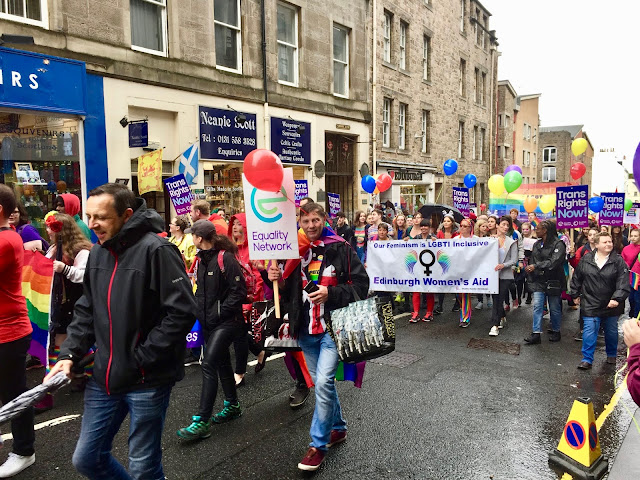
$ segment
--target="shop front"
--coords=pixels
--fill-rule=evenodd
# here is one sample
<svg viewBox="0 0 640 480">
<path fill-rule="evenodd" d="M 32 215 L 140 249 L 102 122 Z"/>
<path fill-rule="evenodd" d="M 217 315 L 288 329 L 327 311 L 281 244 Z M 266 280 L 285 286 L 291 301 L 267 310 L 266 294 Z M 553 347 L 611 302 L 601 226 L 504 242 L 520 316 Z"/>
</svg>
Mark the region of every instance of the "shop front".
<svg viewBox="0 0 640 480">
<path fill-rule="evenodd" d="M 44 234 L 44 215 L 55 208 L 55 196 L 66 193 L 77 195 L 83 207 L 88 190 L 107 181 L 106 151 L 99 151 L 100 140 L 105 145 L 104 109 L 101 78 L 86 74 L 84 63 L 71 60 L 4 48 L 0 48 L 0 152 L 2 163 L 0 182 L 11 187 L 19 200 L 26 208 L 32 224 Z M 88 102 L 88 87 L 95 96 Z M 91 157 L 89 164 L 84 160 Z M 91 155 L 84 154 L 90 149 Z M 85 120 L 89 115 L 93 119 Z"/>
<path fill-rule="evenodd" d="M 434 191 L 434 177 L 436 169 L 432 167 L 421 164 L 403 163 L 392 161 L 386 161 L 382 160 L 377 163 L 377 173 L 388 173 L 393 180 L 392 188 L 381 194 L 380 198 L 381 204 L 412 213 L 416 212 L 422 205 L 434 202 L 435 198 Z"/>
</svg>

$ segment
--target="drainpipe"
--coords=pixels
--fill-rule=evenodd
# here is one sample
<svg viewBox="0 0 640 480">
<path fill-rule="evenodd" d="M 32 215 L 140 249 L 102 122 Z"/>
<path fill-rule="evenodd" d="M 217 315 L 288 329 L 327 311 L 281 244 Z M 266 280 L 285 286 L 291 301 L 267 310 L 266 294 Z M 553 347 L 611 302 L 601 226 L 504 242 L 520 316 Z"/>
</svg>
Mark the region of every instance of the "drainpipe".
<svg viewBox="0 0 640 480">
<path fill-rule="evenodd" d="M 269 119 L 268 106 L 268 91 L 267 68 L 267 57 L 266 26 L 266 19 L 265 0 L 261 0 L 262 35 L 262 45 L 261 43 L 262 51 L 263 73 L 264 110 L 264 148 L 266 148 L 268 144 Z"/>
<path fill-rule="evenodd" d="M 371 172 L 375 175 L 377 170 L 376 162 L 377 160 L 377 113 L 376 109 L 377 93 L 377 0 L 372 0 L 372 83 L 372 164 Z"/>
</svg>

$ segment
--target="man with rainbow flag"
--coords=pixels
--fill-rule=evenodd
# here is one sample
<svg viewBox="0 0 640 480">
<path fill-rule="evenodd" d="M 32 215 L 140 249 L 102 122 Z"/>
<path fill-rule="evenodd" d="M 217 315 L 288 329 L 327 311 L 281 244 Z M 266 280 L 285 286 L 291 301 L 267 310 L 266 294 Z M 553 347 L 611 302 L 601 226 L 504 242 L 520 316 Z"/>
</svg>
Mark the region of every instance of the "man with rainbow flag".
<svg viewBox="0 0 640 480">
<path fill-rule="evenodd" d="M 283 276 L 285 280 L 284 294 L 287 299 L 289 323 L 293 336 L 297 336 L 315 387 L 316 404 L 310 429 L 311 443 L 298 468 L 304 471 L 315 471 L 320 467 L 329 448 L 345 440 L 347 426 L 342 414 L 335 384 L 335 379 L 339 364 L 339 357 L 336 346 L 327 329 L 330 311 L 345 306 L 354 301 L 354 291 L 362 298 L 366 298 L 370 279 L 356 253 L 344 239 L 325 226 L 326 215 L 323 207 L 315 203 L 308 203 L 300 209 L 300 225 L 305 235 L 299 235 L 300 258 L 287 261 Z M 278 267 L 269 268 L 269 281 L 278 281 L 281 275 Z"/>
<path fill-rule="evenodd" d="M 17 205 L 13 190 L 0 183 L 0 276 L 2 280 L 0 284 L 0 402 L 6 404 L 27 390 L 26 385 L 26 355 L 30 346 L 32 330 L 25 299 L 22 293 L 22 270 L 24 258 L 24 249 L 21 237 L 9 226 L 9 217 Z M 26 411 L 12 420 L 11 429 L 14 438 L 13 449 L 6 460 L 0 467 L 0 478 L 8 478 L 17 474 L 35 463 L 34 440 L 34 409 L 29 407 Z"/>
</svg>

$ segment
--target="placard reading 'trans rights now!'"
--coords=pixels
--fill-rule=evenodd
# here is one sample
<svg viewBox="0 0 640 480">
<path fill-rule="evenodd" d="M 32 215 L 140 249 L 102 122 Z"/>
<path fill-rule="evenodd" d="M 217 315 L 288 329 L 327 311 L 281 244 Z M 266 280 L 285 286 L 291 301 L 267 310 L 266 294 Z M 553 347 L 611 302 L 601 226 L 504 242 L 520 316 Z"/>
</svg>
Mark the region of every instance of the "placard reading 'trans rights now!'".
<svg viewBox="0 0 640 480">
<path fill-rule="evenodd" d="M 249 256 L 251 260 L 290 259 L 299 257 L 296 217 L 295 196 L 295 188 L 292 168 L 285 168 L 281 190 L 277 192 L 269 192 L 257 189 L 251 185 L 243 174 L 244 199 L 247 225 L 247 232 L 249 247 Z"/>
</svg>

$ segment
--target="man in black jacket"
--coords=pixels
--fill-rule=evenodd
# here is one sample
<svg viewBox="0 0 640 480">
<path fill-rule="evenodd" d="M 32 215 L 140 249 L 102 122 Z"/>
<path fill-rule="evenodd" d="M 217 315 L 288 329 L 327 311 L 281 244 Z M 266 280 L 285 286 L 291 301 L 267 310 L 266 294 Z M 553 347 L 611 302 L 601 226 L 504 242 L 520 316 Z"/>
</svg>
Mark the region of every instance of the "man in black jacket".
<svg viewBox="0 0 640 480">
<path fill-rule="evenodd" d="M 293 336 L 297 336 L 315 386 L 316 403 L 310 431 L 312 441 L 306 454 L 298 466 L 302 471 L 316 471 L 323 461 L 328 448 L 346 439 L 346 423 L 343 418 L 335 384 L 335 379 L 339 358 L 336 346 L 327 330 L 331 311 L 345 306 L 354 301 L 354 289 L 362 299 L 366 297 L 369 285 L 369 278 L 357 255 L 348 243 L 324 228 L 325 214 L 323 207 L 314 203 L 307 203 L 300 211 L 300 225 L 310 242 L 310 248 L 301 254 L 301 259 L 295 267 L 289 270 L 290 260 L 285 268 L 285 273 L 293 272 L 287 276 L 284 291 L 286 297 L 290 328 Z M 280 270 L 274 267 L 269 269 L 269 281 L 279 281 Z"/>
<path fill-rule="evenodd" d="M 613 242 L 609 233 L 598 233 L 596 243 L 596 250 L 588 253 L 581 259 L 572 276 L 570 295 L 581 305 L 581 312 L 584 320 L 582 353 L 583 357 L 582 362 L 578 365 L 578 369 L 586 370 L 592 367 L 600 322 L 604 323 L 607 363 L 615 364 L 616 360 L 618 340 L 618 318 L 624 311 L 625 301 L 630 292 L 629 275 L 627 265 L 621 256 L 613 250 Z"/>
<path fill-rule="evenodd" d="M 347 223 L 346 215 L 343 211 L 339 211 L 336 215 L 337 218 L 336 223 L 336 230 L 335 228 L 336 233 L 346 240 L 348 242 L 350 242 L 353 235 L 352 229 Z"/>
<path fill-rule="evenodd" d="M 562 304 L 561 295 L 566 287 L 566 283 L 564 271 L 564 263 L 566 259 L 566 247 L 563 241 L 558 238 L 555 221 L 546 220 L 539 223 L 536 227 L 536 234 L 539 239 L 533 246 L 529 264 L 525 270 L 528 275 L 529 290 L 533 292 L 533 325 L 532 334 L 523 340 L 528 344 L 541 344 L 542 322 L 545 300 L 548 300 L 551 320 L 552 332 L 549 336 L 549 341 L 556 342 L 561 340 L 560 328 L 562 316 Z"/>
<path fill-rule="evenodd" d="M 74 363 L 79 361 L 93 344 L 97 344 L 93 379 L 86 387 L 84 413 L 80 435 L 73 458 L 73 464 L 80 473 L 90 478 L 163 479 L 161 436 L 172 386 L 184 376 L 183 360 L 187 335 L 195 320 L 196 304 L 180 253 L 176 247 L 157 235 L 163 228 L 162 218 L 122 184 L 106 184 L 90 191 L 86 209 L 89 225 L 100 241 L 90 253 L 84 278 L 84 293 L 75 306 L 74 316 L 56 364 L 47 378 L 62 370 L 69 376 Z M 129 472 L 111 455 L 110 446 L 126 415 L 130 413 L 129 456 Z"/>
</svg>

